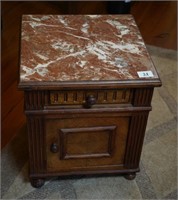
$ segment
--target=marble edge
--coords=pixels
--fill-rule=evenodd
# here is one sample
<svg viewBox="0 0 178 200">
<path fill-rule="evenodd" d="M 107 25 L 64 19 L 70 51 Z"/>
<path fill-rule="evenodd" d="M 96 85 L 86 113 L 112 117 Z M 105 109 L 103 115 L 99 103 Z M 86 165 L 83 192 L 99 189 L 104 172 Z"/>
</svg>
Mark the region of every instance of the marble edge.
<svg viewBox="0 0 178 200">
<path fill-rule="evenodd" d="M 108 15 L 106 16 L 131 16 L 134 20 L 134 16 L 131 14 L 41 14 L 35 13 L 37 14 L 22 14 L 22 19 L 24 15 L 25 16 L 29 16 L 33 15 L 37 16 L 35 15 L 42 16 L 52 16 L 50 15 L 55 16 L 74 16 L 72 15 L 79 16 L 89 16 L 87 15 L 91 16 L 89 15 L 93 16 L 97 15 L 100 16 L 100 15 L 104 16 Z"/>
<path fill-rule="evenodd" d="M 134 80 L 127 80 L 117 81 L 119 80 L 111 81 L 56 81 L 48 82 L 50 81 L 42 82 L 35 81 L 33 82 L 19 82 L 18 87 L 18 89 L 26 90 L 30 89 L 28 90 L 51 89 L 68 89 L 76 88 L 74 89 L 81 88 L 91 89 L 98 88 L 120 88 L 124 87 L 128 88 L 139 87 L 151 87 L 149 86 L 156 87 L 160 87 L 162 84 L 160 79 L 158 78 L 156 79 L 143 80 L 145 79 L 138 80 L 140 79 Z"/>
<path fill-rule="evenodd" d="M 134 21 L 137 28 L 137 30 L 139 33 L 141 37 L 145 47 L 146 53 L 147 51 L 148 58 L 152 64 L 153 67 L 160 82 L 162 81 L 161 80 L 159 74 L 156 67 L 155 66 L 155 65 L 151 56 L 150 50 L 149 49 L 149 45 L 146 44 L 145 40 L 144 40 L 139 28 L 137 23 L 133 15 L 132 16 L 132 17 Z M 161 82 L 161 85 L 160 86 L 163 84 Z"/>
</svg>

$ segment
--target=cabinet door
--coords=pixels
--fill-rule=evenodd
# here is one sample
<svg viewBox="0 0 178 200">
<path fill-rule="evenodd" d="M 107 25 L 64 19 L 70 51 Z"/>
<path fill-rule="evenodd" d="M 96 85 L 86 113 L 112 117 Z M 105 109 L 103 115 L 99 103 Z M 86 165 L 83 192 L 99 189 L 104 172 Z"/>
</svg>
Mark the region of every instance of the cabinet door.
<svg viewBox="0 0 178 200">
<path fill-rule="evenodd" d="M 103 117 L 95 115 L 96 116 L 92 117 L 83 115 L 76 118 L 74 117 L 62 119 L 63 118 L 58 118 L 46 119 L 46 137 L 47 145 L 46 149 L 47 153 L 47 172 L 57 172 L 81 170 L 104 170 L 111 169 L 115 170 L 123 168 L 124 157 L 125 151 L 130 118 L 128 117 L 110 116 L 103 114 Z"/>
</svg>

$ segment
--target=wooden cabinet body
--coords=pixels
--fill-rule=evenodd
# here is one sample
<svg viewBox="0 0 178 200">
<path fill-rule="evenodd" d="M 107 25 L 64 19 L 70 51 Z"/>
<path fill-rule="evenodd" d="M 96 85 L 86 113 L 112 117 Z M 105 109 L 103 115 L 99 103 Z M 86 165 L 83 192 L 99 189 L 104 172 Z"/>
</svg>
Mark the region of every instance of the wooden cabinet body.
<svg viewBox="0 0 178 200">
<path fill-rule="evenodd" d="M 93 105 L 91 108 L 87 108 L 84 101 L 80 104 L 75 105 L 71 103 L 71 99 L 69 99 L 69 103 L 59 102 L 54 103 L 53 98 L 49 97 L 55 93 L 60 94 L 60 90 L 56 91 L 43 90 L 41 91 L 25 91 L 25 110 L 27 117 L 28 134 L 29 140 L 30 164 L 30 176 L 34 185 L 38 185 L 37 183 L 41 178 L 62 175 L 113 173 L 117 173 L 126 175 L 135 176 L 135 172 L 139 172 L 139 163 L 143 141 L 144 137 L 148 114 L 151 109 L 150 105 L 153 92 L 153 88 L 147 88 L 115 89 L 104 90 L 104 92 L 122 91 L 123 93 L 130 92 L 129 98 L 124 94 L 117 97 L 122 99 L 123 95 L 127 100 L 123 99 L 121 103 L 118 103 L 119 99 L 113 103 L 113 99 L 109 99 L 107 104 L 106 102 Z M 88 95 L 96 90 L 87 90 Z M 103 90 L 97 90 L 101 93 Z"/>
<path fill-rule="evenodd" d="M 72 26 L 73 20 L 84 20 L 79 16 L 67 16 L 68 23 L 60 16 L 25 16 L 23 22 L 22 30 L 24 30 L 22 35 L 21 66 L 19 88 L 24 89 L 25 105 L 25 112 L 27 119 L 29 149 L 30 175 L 31 182 L 34 187 L 43 186 L 45 178 L 55 176 L 85 174 L 123 174 L 129 179 L 133 179 L 139 170 L 139 163 L 149 111 L 151 110 L 151 101 L 154 88 L 161 85 L 160 80 L 140 37 L 137 45 L 141 45 L 142 52 L 129 46 L 131 52 L 126 52 L 127 45 L 120 46 L 118 44 L 119 51 L 112 42 L 116 36 L 116 32 L 111 40 L 106 31 L 110 25 L 114 26 L 119 24 L 120 30 L 123 35 L 127 32 L 120 23 L 130 23 L 132 20 L 131 16 L 119 16 L 117 24 L 114 16 L 106 16 L 102 17 L 94 16 L 83 16 L 92 23 L 90 23 L 92 33 L 89 37 L 92 42 L 92 48 L 85 42 L 90 40 L 82 35 L 73 35 L 70 30 L 75 30 L 77 22 Z M 45 29 L 49 26 L 54 26 L 53 35 L 55 37 L 57 24 L 59 27 L 58 33 L 64 34 L 61 30 L 61 22 L 69 32 L 65 32 L 65 43 L 58 42 L 54 43 L 54 38 L 50 40 L 50 30 Z M 93 41 L 93 37 L 100 34 L 100 31 L 104 31 L 103 40 L 98 42 L 99 39 Z M 52 19 L 43 27 L 37 22 L 42 21 Z M 66 42 L 69 36 L 76 39 L 70 45 Z M 50 51 L 45 54 L 44 51 L 48 43 L 52 46 Z M 82 46 L 85 50 L 78 51 L 77 46 L 79 39 Z M 133 32 L 128 40 L 130 43 L 138 33 Z M 97 18 L 101 28 L 94 30 L 97 27 L 93 20 Z M 87 32 L 86 23 L 84 23 L 81 30 L 84 34 Z M 112 56 L 120 56 L 119 58 L 109 57 L 111 46 L 113 49 Z M 55 60 L 48 61 L 49 56 L 53 56 Z M 141 72 L 145 77 L 140 77 L 136 72 Z M 127 27 L 133 29 L 133 23 Z M 110 46 L 101 46 L 101 44 L 109 44 Z M 42 34 L 46 30 L 49 35 Z M 97 49 L 98 44 L 102 49 Z M 96 64 L 96 69 L 91 65 Z M 38 33 L 43 36 L 40 39 Z M 65 53 L 69 50 L 69 55 Z M 124 58 L 129 59 L 124 62 Z M 64 63 L 62 59 L 67 59 Z M 111 59 L 115 60 L 113 64 Z M 104 50 L 106 54 L 104 58 Z"/>
</svg>

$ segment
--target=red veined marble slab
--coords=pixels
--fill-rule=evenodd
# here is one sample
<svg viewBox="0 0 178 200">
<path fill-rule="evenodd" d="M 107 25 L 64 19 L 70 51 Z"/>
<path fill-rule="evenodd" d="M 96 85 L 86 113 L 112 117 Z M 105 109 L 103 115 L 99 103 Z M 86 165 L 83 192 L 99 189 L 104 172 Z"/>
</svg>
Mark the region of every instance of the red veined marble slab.
<svg viewBox="0 0 178 200">
<path fill-rule="evenodd" d="M 146 78 L 139 78 L 137 72 L 142 71 L 152 71 L 153 75 L 154 76 L 145 79 L 159 79 L 157 73 L 150 58 L 142 38 L 135 22 L 131 15 L 23 15 L 22 20 L 21 45 L 20 76 L 20 82 L 22 83 L 44 81 L 52 82 L 53 81 L 84 81 L 125 80 L 144 79 Z"/>
</svg>

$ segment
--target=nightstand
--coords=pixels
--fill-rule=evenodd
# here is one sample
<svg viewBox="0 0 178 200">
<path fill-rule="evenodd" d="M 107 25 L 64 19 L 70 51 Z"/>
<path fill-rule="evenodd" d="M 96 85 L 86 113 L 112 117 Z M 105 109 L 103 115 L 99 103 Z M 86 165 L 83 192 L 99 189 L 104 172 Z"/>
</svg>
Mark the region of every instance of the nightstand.
<svg viewBox="0 0 178 200">
<path fill-rule="evenodd" d="M 53 176 L 89 174 L 122 174 L 128 179 L 133 179 L 139 170 L 139 163 L 149 111 L 151 110 L 151 103 L 154 87 L 161 86 L 161 82 L 154 66 L 147 51 L 139 31 L 133 18 L 131 15 L 24 15 L 22 19 L 20 69 L 20 73 L 19 88 L 24 91 L 24 95 L 25 113 L 27 118 L 29 153 L 30 170 L 29 174 L 31 182 L 34 187 L 40 187 L 45 183 L 45 178 Z"/>
</svg>

